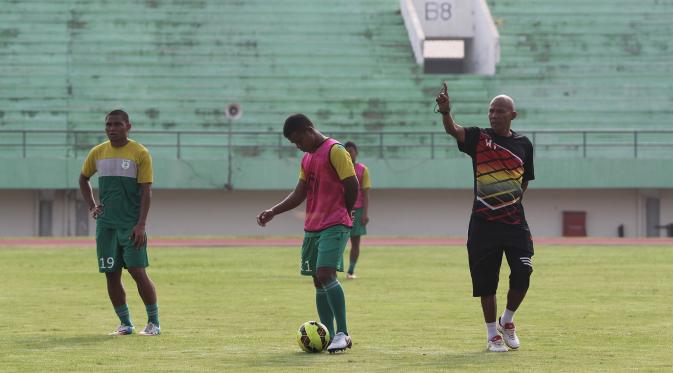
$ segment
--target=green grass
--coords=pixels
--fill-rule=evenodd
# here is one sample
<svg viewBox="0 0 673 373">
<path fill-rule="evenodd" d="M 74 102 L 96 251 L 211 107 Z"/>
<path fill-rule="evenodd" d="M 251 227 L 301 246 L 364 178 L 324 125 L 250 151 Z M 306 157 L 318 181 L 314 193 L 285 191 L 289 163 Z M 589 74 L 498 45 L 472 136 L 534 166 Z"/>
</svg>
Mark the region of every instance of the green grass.
<svg viewBox="0 0 673 373">
<path fill-rule="evenodd" d="M 302 322 L 317 318 L 314 306 L 314 291 L 310 279 L 298 275 L 299 249 L 287 248 L 149 249 L 152 266 L 148 269 L 157 286 L 163 334 L 157 338 L 105 336 L 119 323 L 108 301 L 103 275 L 98 274 L 93 249 L 48 249 L 0 248 L 0 370 L 4 372 L 23 371 L 256 371 L 499 371 L 575 372 L 580 371 L 672 371 L 671 334 L 673 307 L 673 249 L 664 247 L 539 247 L 534 258 L 535 270 L 529 295 L 516 316 L 522 346 L 519 351 L 502 354 L 485 353 L 485 332 L 478 301 L 472 298 L 464 248 L 414 247 L 415 248 L 365 247 L 358 268 L 359 280 L 343 282 L 347 296 L 349 328 L 355 344 L 352 350 L 340 355 L 301 353 L 295 341 L 295 331 Z M 145 322 L 144 309 L 129 275 L 124 275 L 132 315 L 138 327 Z M 501 274 L 501 288 L 506 288 L 508 271 L 505 266 Z"/>
</svg>

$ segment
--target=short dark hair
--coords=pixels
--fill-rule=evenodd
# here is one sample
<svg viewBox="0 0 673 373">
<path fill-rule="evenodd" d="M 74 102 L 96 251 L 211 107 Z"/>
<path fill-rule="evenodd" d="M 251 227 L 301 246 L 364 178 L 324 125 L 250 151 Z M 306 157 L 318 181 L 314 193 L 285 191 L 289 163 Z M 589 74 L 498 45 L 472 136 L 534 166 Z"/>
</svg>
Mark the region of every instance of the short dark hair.
<svg viewBox="0 0 673 373">
<path fill-rule="evenodd" d="M 350 147 L 356 150 L 356 151 L 358 150 L 356 144 L 354 142 L 350 141 L 349 141 L 344 144 L 344 148 L 348 148 Z"/>
<path fill-rule="evenodd" d="M 300 130 L 305 130 L 309 128 L 314 128 L 313 124 L 308 117 L 303 114 L 293 114 L 287 118 L 284 124 L 283 131 L 283 135 L 287 138 L 292 134 Z"/>
<path fill-rule="evenodd" d="M 127 122 L 125 123 L 129 123 L 129 118 L 128 114 L 124 111 L 120 109 L 116 109 L 108 113 L 105 118 L 107 119 L 109 116 L 116 115 L 120 116 Z"/>
</svg>

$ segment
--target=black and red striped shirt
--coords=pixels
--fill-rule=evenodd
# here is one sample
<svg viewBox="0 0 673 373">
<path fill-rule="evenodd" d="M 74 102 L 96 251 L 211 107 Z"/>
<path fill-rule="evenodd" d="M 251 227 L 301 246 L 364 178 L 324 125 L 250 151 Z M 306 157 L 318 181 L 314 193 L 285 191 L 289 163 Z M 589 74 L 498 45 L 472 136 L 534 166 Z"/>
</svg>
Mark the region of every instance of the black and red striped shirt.
<svg viewBox="0 0 673 373">
<path fill-rule="evenodd" d="M 465 141 L 458 144 L 459 149 L 470 156 L 473 162 L 474 178 L 474 200 L 472 216 L 488 221 L 493 221 L 528 228 L 521 200 L 523 195 L 523 185 L 526 181 L 534 180 L 533 151 L 533 146 L 527 137 L 511 131 L 512 135 L 508 137 L 499 136 L 491 129 L 482 129 L 475 127 L 465 128 Z"/>
</svg>

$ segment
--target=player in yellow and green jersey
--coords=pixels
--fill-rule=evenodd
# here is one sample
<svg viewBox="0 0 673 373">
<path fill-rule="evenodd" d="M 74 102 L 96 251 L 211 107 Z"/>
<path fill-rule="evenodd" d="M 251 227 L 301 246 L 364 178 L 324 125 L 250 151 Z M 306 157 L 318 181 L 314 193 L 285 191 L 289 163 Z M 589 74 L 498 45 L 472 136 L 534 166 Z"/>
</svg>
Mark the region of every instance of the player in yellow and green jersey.
<svg viewBox="0 0 673 373">
<path fill-rule="evenodd" d="M 369 170 L 363 163 L 357 162 L 358 152 L 357 145 L 349 140 L 344 146 L 351 156 L 358 181 L 359 186 L 357 199 L 354 207 L 353 222 L 353 226 L 350 233 L 351 248 L 349 258 L 349 266 L 346 278 L 351 279 L 357 278 L 354 272 L 357 261 L 359 257 L 360 250 L 361 236 L 366 235 L 367 231 L 366 227 L 369 221 L 369 191 L 371 187 L 371 182 Z"/>
<path fill-rule="evenodd" d="M 151 201 L 151 187 L 153 180 L 152 161 L 149 151 L 142 145 L 128 138 L 131 124 L 127 113 L 121 110 L 114 110 L 106 116 L 105 130 L 109 140 L 93 148 L 85 159 L 79 180 L 80 190 L 96 223 L 97 260 L 99 272 L 106 274 L 108 295 L 122 324 L 109 335 L 123 335 L 132 334 L 134 329 L 127 303 L 124 287 L 121 280 L 122 268 L 126 268 L 136 282 L 138 290 L 146 308 L 148 323 L 140 335 L 155 336 L 160 334 L 157 298 L 155 288 L 145 269 L 149 264 L 147 254 L 147 241 L 145 227 Z M 95 201 L 89 179 L 98 172 L 100 204 Z"/>
</svg>

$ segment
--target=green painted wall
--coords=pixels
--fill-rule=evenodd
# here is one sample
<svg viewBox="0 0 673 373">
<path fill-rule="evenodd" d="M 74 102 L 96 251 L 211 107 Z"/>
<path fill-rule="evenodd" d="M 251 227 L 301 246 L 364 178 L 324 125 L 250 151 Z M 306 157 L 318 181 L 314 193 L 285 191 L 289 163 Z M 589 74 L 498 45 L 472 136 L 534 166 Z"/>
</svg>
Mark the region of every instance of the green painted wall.
<svg viewBox="0 0 673 373">
<path fill-rule="evenodd" d="M 536 181 L 531 183 L 531 188 L 539 189 L 624 188 L 673 188 L 672 168 L 669 160 L 652 160 L 645 162 L 634 160 L 577 159 L 559 160 L 542 159 L 536 161 Z M 434 160 L 427 159 L 399 160 L 363 159 L 372 172 L 373 187 L 384 189 L 410 188 L 415 189 L 472 189 L 471 161 L 466 157 L 456 159 Z M 0 175 L 12 175 L 3 179 L 3 189 L 77 189 L 82 159 L 56 160 L 30 158 L 0 163 Z M 226 162 L 219 160 L 184 161 L 158 159 L 154 162 L 155 178 L 154 188 L 167 189 L 226 189 L 228 182 L 228 168 Z M 295 186 L 298 178 L 299 159 L 272 160 L 240 159 L 233 165 L 231 183 L 234 189 L 265 190 L 290 190 Z M 94 176 L 93 185 L 97 185 Z"/>
</svg>

